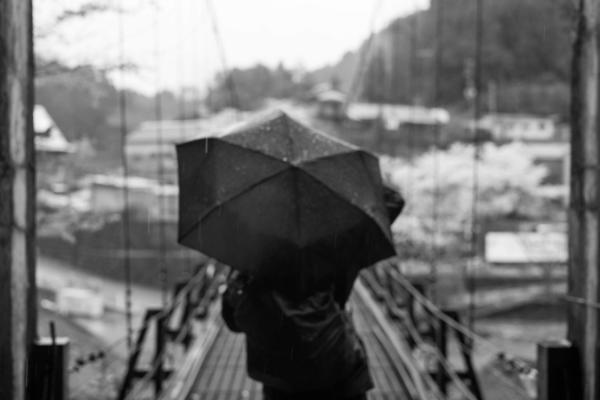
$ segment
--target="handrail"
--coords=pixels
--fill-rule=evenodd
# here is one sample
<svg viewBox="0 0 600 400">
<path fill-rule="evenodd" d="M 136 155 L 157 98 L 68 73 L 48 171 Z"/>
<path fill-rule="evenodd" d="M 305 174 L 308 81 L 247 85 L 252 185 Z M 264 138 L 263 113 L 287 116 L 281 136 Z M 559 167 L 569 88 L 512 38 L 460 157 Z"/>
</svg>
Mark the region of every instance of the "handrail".
<svg viewBox="0 0 600 400">
<path fill-rule="evenodd" d="M 393 332 L 391 326 L 386 322 L 382 312 L 373 300 L 368 294 L 367 290 L 360 280 L 357 280 L 354 288 L 361 301 L 365 303 L 372 313 L 376 321 L 394 348 L 397 354 L 399 355 L 407 369 L 416 391 L 416 395 L 423 400 L 427 400 L 431 399 L 431 393 L 426 389 L 426 385 L 421 374 L 414 366 L 414 361 L 408 356 L 409 351 Z"/>
<path fill-rule="evenodd" d="M 171 372 L 163 370 L 164 357 L 167 347 L 165 342 L 170 341 L 177 344 L 182 344 L 187 348 L 190 342 L 191 330 L 191 322 L 196 316 L 199 306 L 205 303 L 206 296 L 214 297 L 215 283 L 218 279 L 211 279 L 209 284 L 206 284 L 208 279 L 207 270 L 206 264 L 189 280 L 184 285 L 176 287 L 173 300 L 167 309 L 148 310 L 133 351 L 129 356 L 127 371 L 118 394 L 118 400 L 133 399 L 152 378 L 155 382 L 155 389 L 157 394 L 161 392 L 163 382 Z M 140 355 L 149 325 L 153 320 L 157 323 L 157 333 L 154 360 L 149 370 L 143 372 L 136 370 Z M 182 316 L 176 329 L 169 329 L 169 323 L 176 310 L 179 306 L 183 306 Z M 135 391 L 132 387 L 134 378 L 139 378 Z M 193 296 L 195 290 L 203 292 Z M 215 273 L 221 274 L 223 268 Z"/>
</svg>

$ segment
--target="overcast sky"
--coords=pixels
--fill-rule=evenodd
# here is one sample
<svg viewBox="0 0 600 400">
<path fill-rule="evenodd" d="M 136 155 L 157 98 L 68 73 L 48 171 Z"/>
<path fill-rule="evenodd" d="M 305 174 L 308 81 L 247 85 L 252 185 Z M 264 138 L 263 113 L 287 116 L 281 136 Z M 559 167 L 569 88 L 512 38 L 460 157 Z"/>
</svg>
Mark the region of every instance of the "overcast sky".
<svg viewBox="0 0 600 400">
<path fill-rule="evenodd" d="M 426 6 L 429 0 L 212 0 L 217 17 L 228 64 L 243 67 L 261 63 L 273 66 L 282 61 L 288 67 L 302 66 L 311 69 L 335 62 L 347 51 L 355 49 L 368 34 L 373 14 L 377 30 L 395 18 Z M 146 92 L 152 92 L 158 87 L 174 88 L 184 86 L 205 87 L 210 77 L 222 67 L 205 0 L 106 0 L 103 2 L 117 6 L 122 3 L 126 9 L 124 16 L 124 49 L 126 61 L 139 65 L 138 73 L 127 75 L 125 84 Z M 118 13 L 113 12 L 96 14 L 91 17 L 63 23 L 57 30 L 49 23 L 67 5 L 71 8 L 87 0 L 35 0 L 35 24 L 40 38 L 36 44 L 36 51 L 44 56 L 58 58 L 72 65 L 91 63 L 100 66 L 118 64 L 119 47 L 118 32 Z"/>
</svg>

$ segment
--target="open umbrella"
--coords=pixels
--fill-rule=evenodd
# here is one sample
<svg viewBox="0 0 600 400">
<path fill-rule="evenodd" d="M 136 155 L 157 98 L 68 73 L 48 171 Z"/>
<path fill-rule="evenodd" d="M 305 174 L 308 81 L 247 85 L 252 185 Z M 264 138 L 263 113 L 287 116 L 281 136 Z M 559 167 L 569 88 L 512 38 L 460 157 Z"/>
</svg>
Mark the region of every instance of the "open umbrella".
<svg viewBox="0 0 600 400">
<path fill-rule="evenodd" d="M 362 268 L 395 254 L 389 226 L 390 221 L 386 210 L 378 161 L 375 155 L 317 132 L 279 111 L 243 126 L 224 136 L 199 139 L 177 145 L 180 194 L 179 219 L 179 243 L 199 251 L 237 269 L 263 273 L 272 269 L 298 271 L 308 274 L 318 274 L 329 268 Z M 315 268 L 315 256 L 334 261 Z"/>
</svg>

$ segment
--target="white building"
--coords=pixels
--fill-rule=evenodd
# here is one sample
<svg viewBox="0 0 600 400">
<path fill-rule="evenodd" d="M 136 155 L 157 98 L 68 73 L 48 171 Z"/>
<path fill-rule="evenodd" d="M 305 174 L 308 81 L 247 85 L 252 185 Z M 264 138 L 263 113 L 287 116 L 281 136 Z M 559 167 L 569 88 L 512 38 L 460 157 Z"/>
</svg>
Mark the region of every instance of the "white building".
<svg viewBox="0 0 600 400">
<path fill-rule="evenodd" d="M 370 121 L 378 119 L 382 119 L 387 130 L 398 130 L 403 124 L 430 125 L 444 125 L 449 122 L 450 116 L 447 110 L 439 108 L 430 108 L 419 106 L 415 106 L 391 104 L 365 103 L 350 103 L 346 112 L 349 119 L 356 121 Z"/>
<path fill-rule="evenodd" d="M 158 179 L 162 162 L 163 178 L 169 182 L 175 182 L 177 167 L 175 148 L 175 144 L 189 140 L 218 135 L 227 127 L 244 117 L 239 112 L 232 110 L 225 110 L 208 118 L 193 120 L 178 120 L 148 121 L 143 123 L 135 130 L 127 135 L 126 152 L 131 174 Z"/>
<path fill-rule="evenodd" d="M 567 236 L 566 232 L 556 231 L 548 232 L 490 232 L 485 235 L 485 261 L 494 264 L 566 264 L 568 255 Z"/>
<path fill-rule="evenodd" d="M 516 140 L 527 141 L 548 141 L 557 139 L 558 131 L 558 122 L 555 117 L 545 117 L 521 114 L 506 114 L 494 113 L 486 115 L 479 120 L 479 127 L 491 132 L 495 140 L 503 140 L 512 141 Z"/>
</svg>

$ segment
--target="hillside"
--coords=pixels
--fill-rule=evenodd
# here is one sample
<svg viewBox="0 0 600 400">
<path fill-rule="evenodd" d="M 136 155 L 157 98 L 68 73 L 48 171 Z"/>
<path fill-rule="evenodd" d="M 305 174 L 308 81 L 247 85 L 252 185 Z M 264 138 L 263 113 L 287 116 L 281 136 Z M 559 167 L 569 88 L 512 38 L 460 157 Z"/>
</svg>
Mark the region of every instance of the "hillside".
<svg viewBox="0 0 600 400">
<path fill-rule="evenodd" d="M 484 2 L 483 69 L 484 94 L 488 106 L 499 111 L 568 115 L 570 54 L 572 18 L 572 2 L 568 0 L 504 0 Z M 359 94 L 365 100 L 406 103 L 410 101 L 412 88 L 414 101 L 424 104 L 432 104 L 434 73 L 435 28 L 437 2 L 433 1 L 430 9 L 395 20 L 375 36 L 367 70 Z M 468 80 L 466 72 L 473 60 L 475 40 L 475 0 L 453 0 L 444 2 L 442 23 L 441 89 L 442 103 L 448 107 L 465 108 L 464 91 Z M 359 59 L 360 49 L 365 48 L 366 40 L 356 51 L 348 53 L 336 64 L 313 72 L 310 78 L 315 81 L 337 81 L 342 89 L 348 89 Z"/>
</svg>

